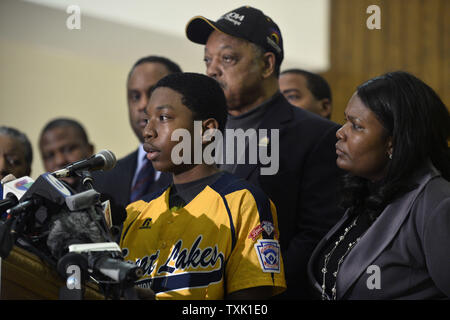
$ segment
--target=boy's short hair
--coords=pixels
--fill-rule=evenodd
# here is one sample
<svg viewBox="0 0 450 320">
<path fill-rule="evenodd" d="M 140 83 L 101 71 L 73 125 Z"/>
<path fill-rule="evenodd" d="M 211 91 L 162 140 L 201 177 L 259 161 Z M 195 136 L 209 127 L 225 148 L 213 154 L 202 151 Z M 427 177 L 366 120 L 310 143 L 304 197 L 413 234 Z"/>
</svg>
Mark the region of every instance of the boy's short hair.
<svg viewBox="0 0 450 320">
<path fill-rule="evenodd" d="M 194 113 L 194 120 L 205 120 L 209 118 L 213 118 L 216 119 L 219 125 L 219 129 L 222 133 L 224 130 L 227 118 L 227 105 L 224 93 L 217 81 L 205 75 L 194 73 L 173 73 L 161 79 L 155 86 L 150 89 L 149 96 L 156 89 L 160 87 L 167 87 L 177 92 L 182 95 L 182 103 Z"/>
</svg>

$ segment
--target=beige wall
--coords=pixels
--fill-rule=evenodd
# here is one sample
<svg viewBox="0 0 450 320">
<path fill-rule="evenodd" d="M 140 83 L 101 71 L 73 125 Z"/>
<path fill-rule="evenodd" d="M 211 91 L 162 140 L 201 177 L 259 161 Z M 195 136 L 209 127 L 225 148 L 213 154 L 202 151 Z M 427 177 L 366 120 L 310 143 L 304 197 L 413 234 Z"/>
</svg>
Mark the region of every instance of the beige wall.
<svg viewBox="0 0 450 320">
<path fill-rule="evenodd" d="M 68 30 L 65 23 L 68 16 L 65 12 L 19 1 L 1 0 L 0 8 L 0 124 L 15 127 L 27 134 L 33 146 L 34 157 L 31 177 L 36 178 L 44 171 L 37 143 L 41 128 L 51 119 L 57 117 L 70 117 L 80 121 L 85 127 L 97 151 L 108 148 L 119 158 L 134 150 L 139 144 L 129 125 L 126 101 L 125 80 L 130 67 L 140 57 L 151 54 L 162 55 L 169 57 L 180 64 L 184 71 L 203 72 L 203 64 L 201 60 L 202 48 L 182 39 L 167 35 L 87 17 L 83 17 L 81 30 Z"/>
<path fill-rule="evenodd" d="M 98 18 L 104 21 L 111 21 L 175 36 L 182 38 L 184 42 L 188 42 L 185 37 L 185 27 L 188 20 L 197 15 L 201 15 L 215 20 L 226 12 L 244 5 L 248 5 L 260 9 L 276 21 L 282 32 L 285 52 L 283 65 L 285 68 L 298 67 L 316 71 L 323 71 L 329 68 L 328 42 L 329 28 L 329 0 L 284 0 L 280 1 L 266 0 L 229 0 L 225 1 L 197 0 L 166 0 L 162 1 L 152 0 L 121 0 L 117 1 L 107 0 L 27 0 L 25 1 L 44 5 L 64 11 L 70 6 L 78 6 L 82 16 L 89 16 Z M 158 42 L 158 45 L 166 46 L 168 42 Z"/>
<path fill-rule="evenodd" d="M 136 60 L 147 55 L 160 55 L 168 57 L 178 63 L 184 71 L 204 73 L 203 47 L 187 40 L 184 34 L 184 27 L 188 19 L 198 13 L 216 19 L 225 12 L 243 4 L 240 0 L 213 3 L 206 0 L 197 0 L 190 2 L 171 0 L 156 5 L 157 1 L 123 1 L 124 5 L 99 0 L 85 1 L 80 0 L 36 1 L 54 5 L 52 7 L 16 0 L 0 0 L 0 124 L 15 127 L 27 134 L 33 145 L 34 157 L 31 174 L 34 179 L 44 172 L 37 143 L 40 131 L 49 120 L 58 117 L 71 117 L 80 121 L 85 127 L 97 150 L 110 149 L 119 158 L 136 149 L 138 142 L 129 126 L 126 102 L 125 80 L 129 69 Z M 328 64 L 327 47 L 328 1 L 288 0 L 281 7 L 268 0 L 252 0 L 248 3 L 268 12 L 279 24 L 284 36 L 286 53 L 282 68 L 297 67 L 324 69 Z M 78 4 L 81 9 L 81 30 L 68 30 L 66 24 L 69 14 L 65 10 L 69 4 Z M 324 41 L 325 45 L 316 50 L 317 45 Z M 180 5 L 187 3 L 185 9 Z"/>
<path fill-rule="evenodd" d="M 119 157 L 124 155 L 138 144 L 128 124 L 128 116 L 126 107 L 124 77 L 127 71 L 126 67 L 96 60 L 92 58 L 73 56 L 22 44 L 2 41 L 1 45 L 0 58 L 2 69 L 0 80 L 1 93 L 0 100 L 1 109 L 0 114 L 1 124 L 15 127 L 27 134 L 33 145 L 34 156 L 32 172 L 32 177 L 37 177 L 43 170 L 37 144 L 40 131 L 48 120 L 57 117 L 71 117 L 81 122 L 85 127 L 97 150 L 105 148 L 113 151 Z"/>
<path fill-rule="evenodd" d="M 55 117 L 72 117 L 83 123 L 97 151 L 101 149 L 110 149 L 120 158 L 135 149 L 138 143 L 128 123 L 125 86 L 126 76 L 132 64 L 139 58 L 150 54 L 166 56 L 179 63 L 183 70 L 204 73 L 204 66 L 202 61 L 203 47 L 192 43 L 182 36 L 169 32 L 116 23 L 82 14 L 81 30 L 68 30 L 66 26 L 68 15 L 64 10 L 13 0 L 0 0 L 0 124 L 18 128 L 28 135 L 33 145 L 34 153 L 32 177 L 36 179 L 43 171 L 37 143 L 39 132 L 47 121 Z M 389 70 L 402 69 L 415 73 L 434 88 L 449 107 L 449 77 L 450 73 L 449 44 L 449 0 L 435 0 L 424 2 L 420 0 L 332 0 L 330 4 L 330 70 L 323 72 L 333 91 L 334 108 L 332 120 L 342 123 L 345 106 L 356 86 L 369 78 Z M 289 43 L 300 43 L 302 50 L 289 49 L 281 69 L 306 66 L 288 59 L 289 53 L 309 50 L 309 40 L 302 37 L 306 30 L 310 38 L 319 37 L 323 32 L 314 28 L 290 28 L 285 23 L 297 12 L 321 12 L 326 3 L 318 7 L 311 6 L 312 0 L 303 3 L 305 10 L 293 9 L 295 1 L 289 1 L 277 13 L 281 18 L 277 20 L 285 37 L 295 36 Z M 369 4 L 377 4 L 381 7 L 382 30 L 368 30 L 364 22 L 367 18 L 366 9 Z M 221 12 L 231 9 L 231 4 L 217 2 L 216 7 L 221 7 Z M 198 13 L 205 14 L 207 5 L 198 7 Z M 261 6 L 272 2 L 260 1 Z M 162 14 L 156 6 L 154 12 Z M 172 21 L 162 19 L 169 25 Z"/>
</svg>

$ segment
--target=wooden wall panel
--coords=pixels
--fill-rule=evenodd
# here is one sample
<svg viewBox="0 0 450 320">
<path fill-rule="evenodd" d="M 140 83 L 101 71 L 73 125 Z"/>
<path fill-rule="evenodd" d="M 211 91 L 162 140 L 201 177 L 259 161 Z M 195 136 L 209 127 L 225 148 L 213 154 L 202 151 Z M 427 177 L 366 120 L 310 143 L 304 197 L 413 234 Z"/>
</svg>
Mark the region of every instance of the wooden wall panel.
<svg viewBox="0 0 450 320">
<path fill-rule="evenodd" d="M 443 13 L 440 22 L 440 31 L 442 34 L 443 43 L 441 45 L 441 55 L 443 58 L 442 71 L 439 80 L 440 84 L 439 93 L 445 93 L 445 99 L 444 101 L 449 108 L 450 103 L 450 1 L 446 1 L 442 0 L 441 4 Z"/>
<path fill-rule="evenodd" d="M 423 80 L 437 92 L 446 105 L 450 108 L 450 0 L 330 0 L 331 4 L 330 39 L 330 70 L 322 74 L 329 81 L 333 94 L 333 108 L 332 120 L 343 124 L 346 104 L 358 85 L 371 78 L 389 71 L 402 70 L 410 72 Z M 367 18 L 371 15 L 366 13 L 367 7 L 373 4 L 378 5 L 381 10 L 381 29 L 369 30 L 366 25 Z"/>
</svg>

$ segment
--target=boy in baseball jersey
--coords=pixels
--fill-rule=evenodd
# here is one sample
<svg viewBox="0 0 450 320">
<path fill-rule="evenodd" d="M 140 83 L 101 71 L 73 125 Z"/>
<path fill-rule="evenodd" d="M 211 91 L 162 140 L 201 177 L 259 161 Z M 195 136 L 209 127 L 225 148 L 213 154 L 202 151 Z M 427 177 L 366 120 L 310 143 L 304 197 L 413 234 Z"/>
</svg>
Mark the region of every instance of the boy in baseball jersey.
<svg viewBox="0 0 450 320">
<path fill-rule="evenodd" d="M 275 206 L 260 189 L 228 173 L 219 171 L 214 163 L 208 164 L 206 160 L 197 158 L 211 143 L 211 136 L 207 135 L 215 130 L 223 131 L 227 117 L 226 102 L 222 89 L 216 81 L 206 76 L 192 73 L 176 73 L 163 78 L 152 88 L 149 102 L 146 109 L 147 124 L 144 130 L 144 148 L 155 169 L 173 173 L 173 184 L 144 199 L 130 204 L 127 208 L 127 217 L 123 226 L 120 243 L 125 259 L 144 268 L 144 275 L 137 283 L 138 287 L 151 289 L 158 299 L 262 299 L 283 292 L 286 287 L 282 260 L 278 239 L 278 230 Z M 179 146 L 192 147 L 192 151 Z M 175 136 L 184 138 L 181 143 Z M 200 147 L 193 146 L 197 141 Z"/>
</svg>

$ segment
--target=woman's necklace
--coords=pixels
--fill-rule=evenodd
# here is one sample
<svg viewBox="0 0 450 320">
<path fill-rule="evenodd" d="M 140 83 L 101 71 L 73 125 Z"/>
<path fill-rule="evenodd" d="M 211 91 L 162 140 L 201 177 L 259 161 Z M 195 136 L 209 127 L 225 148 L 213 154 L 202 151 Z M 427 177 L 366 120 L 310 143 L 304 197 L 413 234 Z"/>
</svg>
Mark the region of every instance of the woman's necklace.
<svg viewBox="0 0 450 320">
<path fill-rule="evenodd" d="M 350 230 L 356 225 L 358 219 L 358 215 L 353 221 L 350 226 L 344 229 L 344 233 L 339 237 L 338 241 L 336 241 L 334 246 L 329 253 L 325 255 L 324 264 L 322 270 L 321 269 L 322 275 L 322 300 L 327 300 L 329 299 L 326 293 L 326 280 L 325 282 L 327 271 L 328 273 L 327 267 L 331 256 L 339 245 L 344 239 Z M 331 300 L 336 300 L 336 289 L 337 277 L 339 270 L 341 264 L 346 256 L 359 240 L 361 238 L 357 238 L 354 242 L 349 243 L 346 251 L 343 255 L 338 261 L 336 270 L 333 274 L 334 280 L 334 284 L 331 290 L 332 294 Z"/>
</svg>

